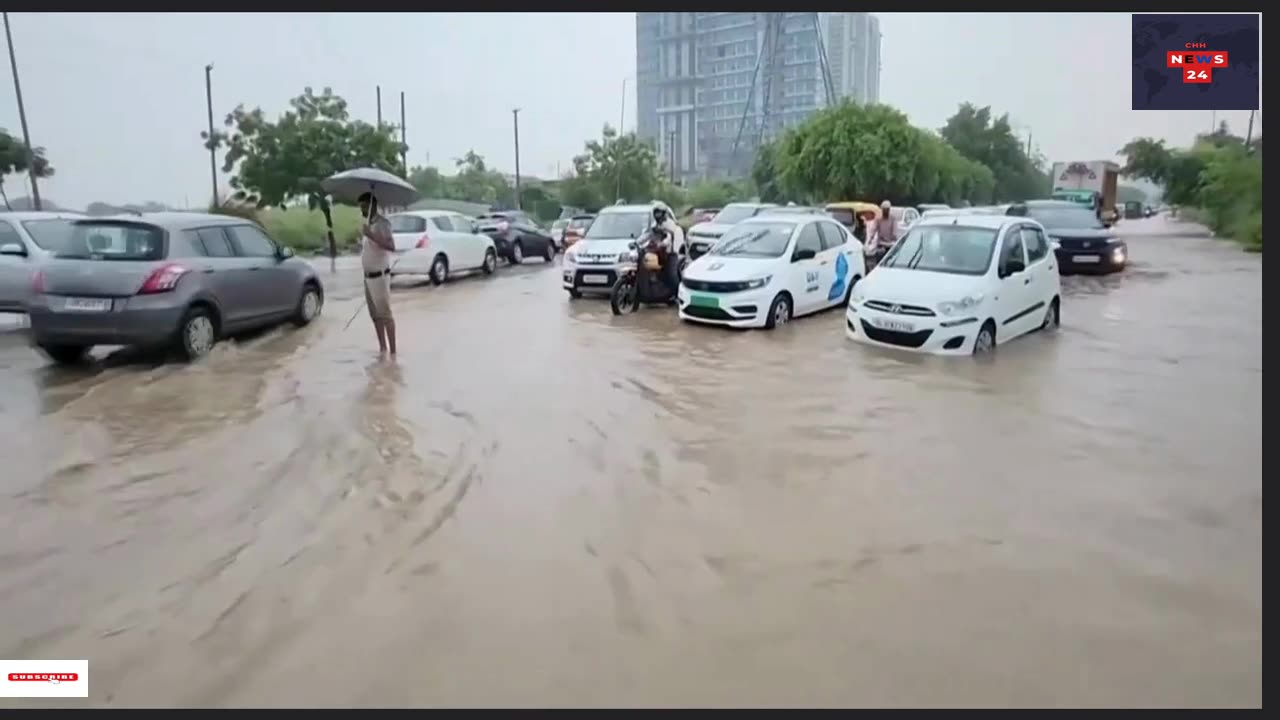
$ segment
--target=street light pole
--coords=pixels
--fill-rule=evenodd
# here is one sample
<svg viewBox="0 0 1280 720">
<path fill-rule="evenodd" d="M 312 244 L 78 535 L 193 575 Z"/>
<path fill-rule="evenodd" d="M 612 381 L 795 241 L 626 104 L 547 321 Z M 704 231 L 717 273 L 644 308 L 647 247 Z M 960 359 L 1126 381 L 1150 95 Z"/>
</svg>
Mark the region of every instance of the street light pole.
<svg viewBox="0 0 1280 720">
<path fill-rule="evenodd" d="M 35 161 L 35 152 L 30 138 L 24 103 L 21 91 L 19 76 L 9 20 L 8 13 L 4 12 L 3 17 L 15 90 L 16 101 L 19 113 L 21 129 L 23 134 L 23 140 L 26 146 L 28 173 L 32 191 L 32 203 L 36 211 L 42 210 L 42 205 L 38 187 L 38 182 Z"/>
<path fill-rule="evenodd" d="M 214 66 L 211 62 L 205 67 L 209 146 L 212 196 L 213 207 L 217 207 L 220 203 L 218 193 L 215 144 L 214 143 L 214 130 L 211 88 L 211 73 Z"/>
<path fill-rule="evenodd" d="M 625 121 L 625 115 L 627 78 L 623 77 L 623 87 L 620 116 L 620 120 L 617 138 L 618 142 L 622 138 Z M 618 163 L 616 183 L 615 201 L 621 198 L 622 170 L 622 164 Z"/>
<path fill-rule="evenodd" d="M 522 209 L 521 204 L 520 173 L 519 131 L 518 128 L 518 114 L 521 108 L 512 108 L 513 118 L 514 145 L 515 157 L 515 171 L 514 204 L 516 210 Z"/>
</svg>

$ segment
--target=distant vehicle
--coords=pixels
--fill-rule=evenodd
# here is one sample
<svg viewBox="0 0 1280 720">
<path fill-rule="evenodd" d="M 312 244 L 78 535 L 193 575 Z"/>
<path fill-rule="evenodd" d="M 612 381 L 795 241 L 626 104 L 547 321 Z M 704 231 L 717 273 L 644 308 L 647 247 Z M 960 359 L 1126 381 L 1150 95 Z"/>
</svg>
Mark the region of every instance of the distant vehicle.
<svg viewBox="0 0 1280 720">
<path fill-rule="evenodd" d="M 881 212 L 879 206 L 873 203 L 860 201 L 846 201 L 826 204 L 823 212 L 839 223 L 853 234 L 858 241 L 864 244 L 867 240 L 867 226 L 880 216 Z"/>
<path fill-rule="evenodd" d="M 28 299 L 31 293 L 33 271 L 43 262 L 63 243 L 70 232 L 70 222 L 83 216 L 77 213 L 56 212 L 20 211 L 0 213 L 0 313 L 25 313 Z"/>
<path fill-rule="evenodd" d="M 609 294 L 623 269 L 634 267 L 635 250 L 634 243 L 651 227 L 653 208 L 661 206 L 671 215 L 670 207 L 659 201 L 641 204 L 619 204 L 603 208 L 590 224 L 583 237 L 565 255 L 562 270 L 562 286 L 572 298 L 580 298 L 584 292 Z"/>
<path fill-rule="evenodd" d="M 778 206 L 771 203 L 745 203 L 731 203 L 710 218 L 691 227 L 688 231 L 686 240 L 689 246 L 689 259 L 695 259 L 706 253 L 720 237 L 738 222 L 756 215 L 764 211 Z"/>
<path fill-rule="evenodd" d="M 1151 205 L 1146 205 L 1144 211 L 1145 217 L 1149 218 L 1154 216 L 1157 212 Z"/>
<path fill-rule="evenodd" d="M 897 206 L 893 206 L 890 211 L 892 215 L 903 229 L 907 229 L 918 220 L 921 214 L 916 208 Z"/>
<path fill-rule="evenodd" d="M 428 275 L 433 285 L 441 285 L 453 274 L 480 271 L 487 275 L 493 274 L 497 266 L 497 252 L 493 239 L 479 232 L 478 226 L 470 219 L 457 212 L 433 210 L 422 210 L 394 214 L 389 216 L 396 248 L 396 256 L 392 265 L 392 275 Z"/>
<path fill-rule="evenodd" d="M 846 336 L 858 343 L 938 354 L 981 354 L 1037 328 L 1057 328 L 1060 318 L 1060 282 L 1044 228 L 1031 218 L 978 214 L 951 216 L 933 216 L 922 219 L 895 245 L 871 274 L 854 289 L 846 314 Z"/>
<path fill-rule="evenodd" d="M 215 214 L 169 212 L 77 219 L 63 242 L 35 273 L 29 311 L 33 342 L 57 363 L 77 363 L 94 345 L 137 345 L 172 349 L 189 361 L 207 355 L 221 337 L 290 320 L 298 326 L 309 324 L 321 311 L 325 291 L 312 265 L 273 241 L 262 228 L 242 218 Z"/>
<path fill-rule="evenodd" d="M 763 213 L 734 225 L 707 254 L 691 262 L 685 269 L 678 295 L 679 316 L 683 320 L 734 327 L 771 329 L 796 317 L 847 303 L 853 288 L 866 273 L 861 244 L 842 226 L 819 211 L 815 213 Z"/>
<path fill-rule="evenodd" d="M 759 215 L 823 215 L 826 213 L 823 208 L 808 206 L 788 205 L 790 206 L 777 206 L 761 210 Z"/>
<path fill-rule="evenodd" d="M 1029 217 L 1037 221 L 1045 228 L 1052 242 L 1056 242 L 1055 252 L 1060 271 L 1064 273 L 1087 271 L 1112 272 L 1122 270 L 1127 264 L 1127 245 L 1116 237 L 1114 232 L 1105 226 L 1089 208 L 1069 201 L 1039 200 L 1016 204 L 1009 208 L 1007 215 Z"/>
<path fill-rule="evenodd" d="M 1137 201 L 1127 201 L 1124 205 L 1124 219 L 1140 219 L 1147 216 L 1144 211 L 1150 208 L 1144 206 L 1143 202 Z"/>
<path fill-rule="evenodd" d="M 567 226 L 564 231 L 562 249 L 566 251 L 580 240 L 585 234 L 594 220 L 596 216 L 591 214 L 580 214 L 570 219 Z"/>
<path fill-rule="evenodd" d="M 950 205 L 942 204 L 927 203 L 916 206 L 916 208 L 922 217 L 927 212 L 933 210 L 945 210 L 950 209 Z"/>
<path fill-rule="evenodd" d="M 524 212 L 517 210 L 491 212 L 477 218 L 480 232 L 493 239 L 498 256 L 503 258 L 512 264 L 521 264 L 526 256 L 538 256 L 549 262 L 553 261 L 556 253 L 556 247 L 550 235 L 539 227 L 537 223 Z"/>
<path fill-rule="evenodd" d="M 550 227 L 549 234 L 559 250 L 563 250 L 563 232 L 569 222 L 568 217 L 554 220 Z"/>
<path fill-rule="evenodd" d="M 685 240 L 689 241 L 689 260 L 695 260 L 706 254 L 728 229 L 745 219 L 752 218 L 766 210 L 778 207 L 771 202 L 731 202 L 711 218 L 690 228 Z"/>
<path fill-rule="evenodd" d="M 1118 218 L 1115 211 L 1118 188 L 1119 167 L 1116 163 L 1105 160 L 1097 161 L 1076 161 L 1055 163 L 1052 168 L 1053 188 L 1052 199 L 1071 201 L 1087 205 L 1105 223 L 1114 223 Z"/>
<path fill-rule="evenodd" d="M 678 220 L 678 224 L 685 230 L 687 234 L 691 227 L 699 223 L 708 222 L 716 213 L 720 212 L 721 208 L 691 208 L 686 215 Z"/>
</svg>

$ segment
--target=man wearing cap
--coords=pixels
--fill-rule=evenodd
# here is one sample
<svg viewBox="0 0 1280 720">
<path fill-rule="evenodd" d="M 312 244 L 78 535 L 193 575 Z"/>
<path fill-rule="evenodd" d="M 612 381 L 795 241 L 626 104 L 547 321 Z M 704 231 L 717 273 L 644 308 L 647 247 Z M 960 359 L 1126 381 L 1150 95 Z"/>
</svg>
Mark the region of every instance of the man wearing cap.
<svg viewBox="0 0 1280 720">
<path fill-rule="evenodd" d="M 899 228 L 896 219 L 891 212 L 892 208 L 890 201 L 884 200 L 881 204 L 881 217 L 876 219 L 874 231 L 873 249 L 878 257 L 885 252 L 899 239 Z"/>
<path fill-rule="evenodd" d="M 395 247 L 390 222 L 380 214 L 376 199 L 371 193 L 364 193 L 358 199 L 362 215 L 365 219 L 361 229 L 361 263 L 364 275 L 365 301 L 377 335 L 380 352 L 395 355 L 397 350 L 394 318 L 391 311 L 390 274 L 390 259 Z"/>
</svg>

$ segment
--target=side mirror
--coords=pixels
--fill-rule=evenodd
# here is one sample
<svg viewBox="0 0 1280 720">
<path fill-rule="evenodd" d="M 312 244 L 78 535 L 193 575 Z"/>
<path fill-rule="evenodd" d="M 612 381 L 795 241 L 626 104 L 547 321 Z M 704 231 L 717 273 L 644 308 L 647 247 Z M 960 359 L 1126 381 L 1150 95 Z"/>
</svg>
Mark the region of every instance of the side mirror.
<svg viewBox="0 0 1280 720">
<path fill-rule="evenodd" d="M 0 246 L 0 255 L 26 257 L 28 254 L 26 249 L 23 245 L 16 243 L 9 243 Z"/>
<path fill-rule="evenodd" d="M 282 260 L 288 259 L 294 257 L 295 254 L 291 247 L 285 246 L 278 247 L 277 257 Z"/>
<path fill-rule="evenodd" d="M 1016 260 L 1011 260 L 1006 262 L 1000 274 L 1002 278 L 1009 277 L 1025 270 L 1025 265 L 1022 261 Z"/>
<path fill-rule="evenodd" d="M 804 260 L 813 259 L 816 257 L 816 251 L 812 249 L 799 249 L 793 254 L 792 263 Z"/>
</svg>

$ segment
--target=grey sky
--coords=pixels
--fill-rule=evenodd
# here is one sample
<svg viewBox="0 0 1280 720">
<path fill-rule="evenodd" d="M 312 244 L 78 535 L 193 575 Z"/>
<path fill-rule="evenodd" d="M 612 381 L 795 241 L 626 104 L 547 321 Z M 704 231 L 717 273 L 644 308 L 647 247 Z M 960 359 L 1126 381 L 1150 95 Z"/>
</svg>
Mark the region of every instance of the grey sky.
<svg viewBox="0 0 1280 720">
<path fill-rule="evenodd" d="M 626 127 L 634 126 L 635 31 L 633 13 L 423 14 L 10 14 L 33 142 L 46 148 L 58 175 L 42 184 L 43 195 L 65 206 L 82 207 L 91 201 L 202 203 L 209 193 L 208 161 L 197 134 L 206 126 L 203 65 L 213 61 L 215 122 L 239 102 L 275 114 L 306 86 L 331 88 L 349 101 L 354 116 L 375 119 L 375 85 L 382 85 L 384 119 L 399 120 L 399 91 L 405 91 L 410 163 L 446 166 L 470 148 L 504 171 L 514 170 L 511 108 L 520 107 L 521 172 L 550 178 L 606 123 L 618 124 L 624 77 L 627 83 Z M 1006 111 L 1050 160 L 1105 158 L 1137 134 L 1161 137 L 1181 146 L 1212 124 L 1205 112 L 1131 112 L 1128 14 L 935 14 L 879 13 L 883 35 L 882 101 L 905 111 L 916 125 L 937 128 L 964 100 Z M 0 126 L 18 135 L 20 126 L 9 73 L 0 84 Z M 1217 113 L 1243 134 L 1248 112 Z M 12 181 L 11 197 L 26 194 Z M 521 43 L 500 42 L 517 34 Z"/>
</svg>

